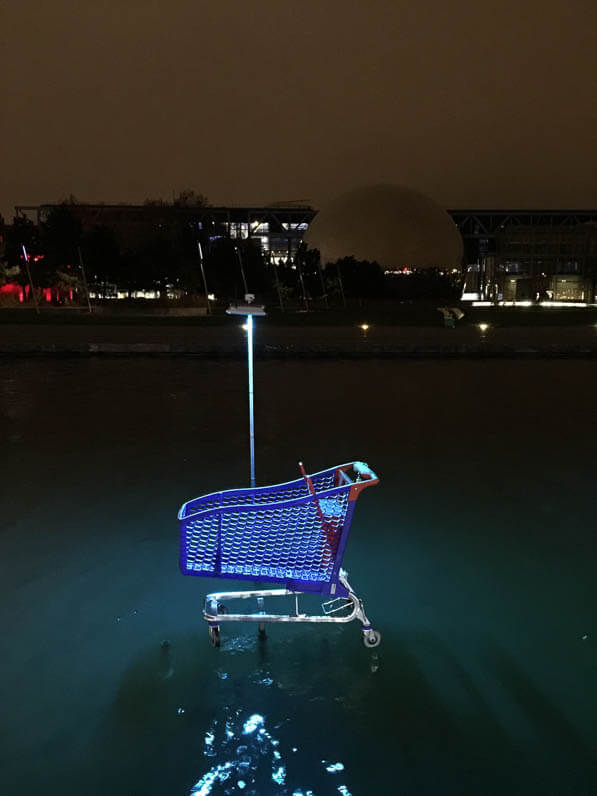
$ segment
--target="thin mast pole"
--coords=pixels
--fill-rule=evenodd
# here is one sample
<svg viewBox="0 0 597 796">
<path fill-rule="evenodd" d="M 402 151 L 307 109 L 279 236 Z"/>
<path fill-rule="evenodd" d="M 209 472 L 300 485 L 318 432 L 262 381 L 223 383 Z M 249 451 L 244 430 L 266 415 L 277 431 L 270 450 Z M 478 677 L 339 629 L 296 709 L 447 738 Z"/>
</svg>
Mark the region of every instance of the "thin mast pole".
<svg viewBox="0 0 597 796">
<path fill-rule="evenodd" d="M 310 310 L 309 309 L 309 305 L 305 287 L 302 270 L 300 262 L 300 258 L 296 257 L 296 266 L 298 271 L 300 284 L 302 289 L 303 299 L 306 311 Z"/>
<path fill-rule="evenodd" d="M 344 290 L 343 285 L 342 276 L 339 262 L 337 262 L 337 270 L 340 288 L 342 299 L 344 309 L 345 307 L 346 309 L 346 302 Z"/>
<path fill-rule="evenodd" d="M 33 297 L 36 313 L 39 314 L 39 306 L 32 279 L 29 263 L 29 256 L 27 252 L 26 248 L 24 244 L 22 244 L 22 249 L 24 256 L 26 267 L 28 277 L 31 291 Z"/>
<path fill-rule="evenodd" d="M 323 274 L 323 270 L 321 265 L 321 261 L 319 259 L 318 263 L 318 267 L 320 278 L 322 290 L 322 295 L 326 309 L 329 309 L 327 292 L 324 278 Z"/>
<path fill-rule="evenodd" d="M 247 282 L 243 265 L 241 254 L 239 248 L 235 246 L 235 248 L 240 268 L 242 278 L 244 287 L 245 295 L 248 294 L 248 289 Z"/>
<path fill-rule="evenodd" d="M 255 488 L 255 462 L 254 439 L 254 402 L 253 379 L 253 319 L 252 315 L 247 315 L 247 338 L 248 360 L 248 376 L 249 398 L 249 413 L 250 435 L 250 469 L 251 487 Z"/>
<path fill-rule="evenodd" d="M 269 259 L 270 267 L 274 269 L 275 282 L 278 295 L 279 303 L 281 312 L 284 313 L 284 306 L 281 292 L 277 267 L 276 263 L 274 263 L 271 256 L 271 251 L 269 255 Z"/>
<path fill-rule="evenodd" d="M 89 313 L 91 314 L 92 310 L 88 286 L 82 255 L 81 248 L 80 246 L 77 248 L 80 266 L 82 272 L 86 295 Z"/>
<path fill-rule="evenodd" d="M 237 304 L 230 305 L 226 312 L 228 315 L 246 316 L 246 322 L 243 326 L 247 333 L 248 386 L 249 400 L 249 436 L 250 458 L 250 474 L 251 488 L 255 488 L 255 440 L 254 417 L 254 398 L 253 375 L 253 315 L 265 316 L 266 315 L 263 305 L 250 306 L 254 297 L 252 294 L 247 294 L 245 303 L 241 305 Z"/>
<path fill-rule="evenodd" d="M 210 314 L 210 310 L 208 289 L 206 279 L 201 242 L 198 239 L 197 244 L 199 255 L 200 265 L 201 271 L 205 294 L 206 310 L 207 314 Z"/>
</svg>

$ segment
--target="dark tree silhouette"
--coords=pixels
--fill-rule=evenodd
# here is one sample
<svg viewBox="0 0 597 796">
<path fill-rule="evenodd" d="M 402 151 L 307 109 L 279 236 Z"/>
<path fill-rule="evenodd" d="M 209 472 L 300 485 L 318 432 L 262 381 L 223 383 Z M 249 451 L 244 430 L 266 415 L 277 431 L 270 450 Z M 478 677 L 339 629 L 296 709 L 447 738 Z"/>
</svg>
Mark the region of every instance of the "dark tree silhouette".
<svg viewBox="0 0 597 796">
<path fill-rule="evenodd" d="M 184 189 L 174 196 L 172 204 L 176 207 L 204 207 L 208 206 L 208 200 L 206 196 L 191 189 Z"/>
<path fill-rule="evenodd" d="M 337 274 L 337 268 L 340 271 L 346 295 L 359 298 L 370 298 L 382 296 L 384 292 L 385 283 L 383 270 L 377 262 L 359 261 L 352 257 L 347 257 L 326 266 L 326 271 L 333 279 Z"/>
<path fill-rule="evenodd" d="M 41 240 L 44 253 L 43 268 L 36 269 L 38 276 L 38 284 L 50 287 L 56 280 L 57 272 L 63 270 L 78 270 L 78 257 L 77 250 L 80 245 L 82 233 L 81 223 L 69 205 L 65 202 L 51 210 L 46 220 L 41 226 Z"/>
<path fill-rule="evenodd" d="M 445 272 L 438 268 L 418 269 L 409 274 L 400 274 L 387 277 L 386 292 L 389 297 L 401 300 L 415 300 L 420 299 L 447 300 L 458 301 L 462 291 L 462 274 L 458 271 L 455 275 L 449 271 Z"/>
<path fill-rule="evenodd" d="M 262 296 L 266 286 L 265 262 L 258 243 L 249 239 L 242 240 L 223 237 L 212 241 L 207 251 L 206 262 L 207 279 L 209 290 L 215 293 L 219 299 L 242 299 L 245 291 L 239 258 L 239 253 L 241 259 L 249 292 Z"/>
<path fill-rule="evenodd" d="M 28 276 L 25 266 L 23 250 L 24 245 L 33 265 L 34 258 L 42 254 L 38 230 L 35 224 L 24 216 L 15 216 L 12 225 L 6 227 L 5 238 L 5 261 L 9 268 L 19 267 L 19 273 L 14 277 L 17 282 L 22 285 L 28 284 Z"/>
<path fill-rule="evenodd" d="M 92 283 L 103 284 L 117 282 L 119 278 L 120 268 L 120 249 L 112 229 L 105 226 L 94 226 L 84 235 L 81 244 L 82 253 L 88 281 Z"/>
</svg>

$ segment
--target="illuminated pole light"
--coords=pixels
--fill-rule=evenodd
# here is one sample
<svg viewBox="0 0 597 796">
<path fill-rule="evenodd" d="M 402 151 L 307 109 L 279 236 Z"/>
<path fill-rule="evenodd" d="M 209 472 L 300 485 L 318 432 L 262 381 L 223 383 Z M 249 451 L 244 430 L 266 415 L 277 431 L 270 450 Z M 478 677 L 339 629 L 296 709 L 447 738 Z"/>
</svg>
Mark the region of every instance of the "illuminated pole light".
<svg viewBox="0 0 597 796">
<path fill-rule="evenodd" d="M 478 326 L 479 330 L 483 333 L 487 331 L 489 327 L 490 326 L 486 323 L 479 323 Z"/>
<path fill-rule="evenodd" d="M 248 380 L 249 402 L 250 449 L 250 474 L 251 488 L 255 487 L 255 467 L 254 444 L 254 395 L 253 372 L 253 315 L 247 315 L 247 339 L 248 361 Z"/>
<path fill-rule="evenodd" d="M 247 331 L 248 386 L 249 400 L 249 436 L 250 458 L 250 479 L 252 489 L 256 484 L 255 475 L 254 410 L 253 367 L 253 315 L 264 316 L 266 315 L 263 305 L 252 305 L 255 298 L 253 294 L 246 293 L 245 296 L 245 304 L 239 305 L 232 305 L 226 310 L 227 314 L 234 315 L 246 315 L 247 322 L 241 327 Z"/>
</svg>

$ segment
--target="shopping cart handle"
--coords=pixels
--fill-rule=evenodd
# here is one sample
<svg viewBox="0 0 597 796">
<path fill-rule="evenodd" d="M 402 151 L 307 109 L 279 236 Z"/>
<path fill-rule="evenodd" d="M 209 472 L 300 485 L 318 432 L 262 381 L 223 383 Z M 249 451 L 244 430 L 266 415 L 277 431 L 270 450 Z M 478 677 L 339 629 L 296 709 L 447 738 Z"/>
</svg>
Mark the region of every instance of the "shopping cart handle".
<svg viewBox="0 0 597 796">
<path fill-rule="evenodd" d="M 372 479 L 377 479 L 376 475 L 367 463 L 356 461 L 352 464 L 354 472 L 361 476 L 365 476 Z"/>
</svg>

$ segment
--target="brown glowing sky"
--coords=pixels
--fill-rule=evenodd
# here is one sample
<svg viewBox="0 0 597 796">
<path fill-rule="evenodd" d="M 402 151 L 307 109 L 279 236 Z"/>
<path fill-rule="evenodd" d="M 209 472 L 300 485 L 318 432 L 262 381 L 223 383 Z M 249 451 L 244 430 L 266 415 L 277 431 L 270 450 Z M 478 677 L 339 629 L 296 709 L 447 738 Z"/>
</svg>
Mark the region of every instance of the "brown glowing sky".
<svg viewBox="0 0 597 796">
<path fill-rule="evenodd" d="M 1 161 L 0 211 L 10 219 L 13 205 L 55 201 L 72 193 L 81 201 L 138 202 L 188 187 L 206 194 L 213 204 L 259 204 L 288 199 L 310 199 L 316 206 L 348 188 L 364 183 L 397 182 L 427 193 L 445 206 L 597 207 L 597 0 L 320 0 L 93 0 L 6 0 L 0 4 L 0 46 L 3 82 L 0 104 Z"/>
</svg>

